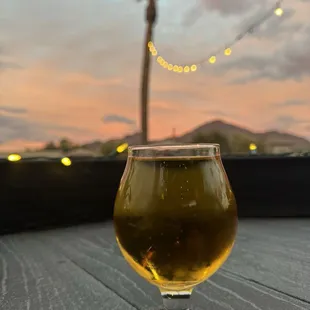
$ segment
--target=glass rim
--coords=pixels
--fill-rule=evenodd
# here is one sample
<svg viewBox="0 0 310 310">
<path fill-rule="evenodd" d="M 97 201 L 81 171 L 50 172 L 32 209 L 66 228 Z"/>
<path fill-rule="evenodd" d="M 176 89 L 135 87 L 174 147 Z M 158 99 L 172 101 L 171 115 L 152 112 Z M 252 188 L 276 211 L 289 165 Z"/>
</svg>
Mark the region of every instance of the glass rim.
<svg viewBox="0 0 310 310">
<path fill-rule="evenodd" d="M 148 145 L 133 145 L 128 147 L 129 152 L 130 151 L 137 151 L 150 150 L 154 149 L 155 150 L 178 149 L 182 150 L 191 149 L 203 149 L 218 148 L 221 146 L 217 143 L 191 143 L 185 144 L 187 143 L 183 143 L 181 144 L 168 144 Z"/>
</svg>

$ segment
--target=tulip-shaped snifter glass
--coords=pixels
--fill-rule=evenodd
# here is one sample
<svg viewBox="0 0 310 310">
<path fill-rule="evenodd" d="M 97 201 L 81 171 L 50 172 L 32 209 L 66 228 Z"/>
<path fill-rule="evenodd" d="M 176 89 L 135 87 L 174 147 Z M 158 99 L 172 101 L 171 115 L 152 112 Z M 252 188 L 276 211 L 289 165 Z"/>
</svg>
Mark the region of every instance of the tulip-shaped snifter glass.
<svg viewBox="0 0 310 310">
<path fill-rule="evenodd" d="M 229 255 L 234 243 L 237 227 L 237 209 L 235 199 L 221 160 L 219 144 L 191 144 L 184 145 L 140 146 L 129 148 L 126 167 L 121 180 L 116 199 L 114 213 L 114 223 L 118 244 L 124 257 L 134 270 L 148 281 L 159 288 L 162 296 L 165 309 L 172 310 L 180 310 L 191 309 L 190 298 L 193 288 L 207 279 L 220 268 Z"/>
</svg>

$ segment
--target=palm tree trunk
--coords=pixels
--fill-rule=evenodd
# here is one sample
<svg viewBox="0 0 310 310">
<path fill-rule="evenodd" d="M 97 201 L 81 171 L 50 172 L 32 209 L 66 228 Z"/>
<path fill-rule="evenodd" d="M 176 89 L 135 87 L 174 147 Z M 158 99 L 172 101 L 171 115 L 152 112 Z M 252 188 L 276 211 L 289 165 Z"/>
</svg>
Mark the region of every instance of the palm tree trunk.
<svg viewBox="0 0 310 310">
<path fill-rule="evenodd" d="M 141 144 L 148 144 L 148 112 L 149 90 L 149 85 L 151 66 L 150 55 L 148 45 L 149 42 L 152 41 L 153 35 L 153 28 L 156 21 L 156 7 L 155 0 L 149 0 L 149 1 L 146 13 L 147 26 L 144 45 L 144 54 L 142 70 L 141 83 L 141 140 Z"/>
</svg>

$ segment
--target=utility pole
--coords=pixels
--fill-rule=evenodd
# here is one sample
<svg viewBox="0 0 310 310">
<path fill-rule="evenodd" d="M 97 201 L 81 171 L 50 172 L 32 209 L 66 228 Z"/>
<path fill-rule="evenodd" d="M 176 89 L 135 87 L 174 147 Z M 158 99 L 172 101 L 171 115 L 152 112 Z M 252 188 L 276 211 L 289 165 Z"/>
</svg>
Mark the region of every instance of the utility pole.
<svg viewBox="0 0 310 310">
<path fill-rule="evenodd" d="M 148 5 L 146 10 L 146 14 L 145 18 L 146 18 L 147 27 L 145 36 L 144 49 L 144 55 L 142 68 L 141 85 L 141 99 L 140 97 L 141 103 L 141 144 L 148 144 L 148 121 L 149 99 L 149 86 L 151 66 L 149 49 L 148 44 L 153 38 L 153 32 L 154 26 L 156 22 L 157 13 L 156 2 L 158 0 L 148 0 Z"/>
</svg>

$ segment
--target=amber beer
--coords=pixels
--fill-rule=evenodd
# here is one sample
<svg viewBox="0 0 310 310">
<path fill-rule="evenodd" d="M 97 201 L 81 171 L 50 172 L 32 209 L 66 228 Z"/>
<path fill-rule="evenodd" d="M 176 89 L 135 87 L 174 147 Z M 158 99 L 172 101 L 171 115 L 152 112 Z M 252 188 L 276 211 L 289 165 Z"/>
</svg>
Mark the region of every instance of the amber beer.
<svg viewBox="0 0 310 310">
<path fill-rule="evenodd" d="M 223 263 L 229 255 L 234 242 L 237 226 L 237 212 L 235 199 L 224 171 L 220 157 L 201 157 L 129 158 L 120 186 L 115 203 L 114 220 L 117 240 L 124 257 L 139 274 L 161 289 L 180 290 L 191 288 L 211 276 Z"/>
</svg>

